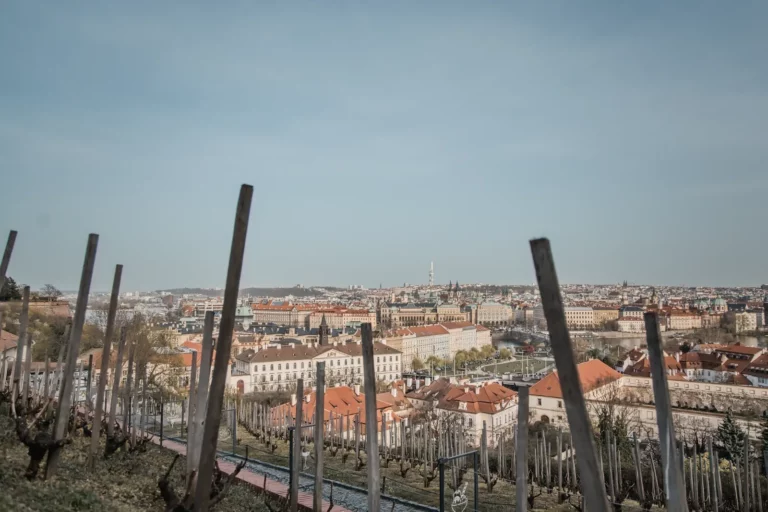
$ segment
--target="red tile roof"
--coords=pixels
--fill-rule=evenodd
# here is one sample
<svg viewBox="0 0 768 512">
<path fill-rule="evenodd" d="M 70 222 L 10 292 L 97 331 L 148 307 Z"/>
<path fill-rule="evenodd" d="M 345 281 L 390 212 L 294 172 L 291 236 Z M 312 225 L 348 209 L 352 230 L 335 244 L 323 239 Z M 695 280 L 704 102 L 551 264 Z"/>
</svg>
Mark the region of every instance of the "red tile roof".
<svg viewBox="0 0 768 512">
<path fill-rule="evenodd" d="M 0 351 L 4 351 L 17 346 L 18 336 L 14 334 L 4 330 L 0 331 Z"/>
<path fill-rule="evenodd" d="M 582 363 L 577 366 L 582 390 L 585 393 L 589 392 L 602 385 L 619 379 L 622 375 L 598 359 L 595 359 Z M 562 398 L 562 392 L 557 372 L 552 372 L 530 388 L 530 394 L 532 395 L 555 398 Z"/>
</svg>

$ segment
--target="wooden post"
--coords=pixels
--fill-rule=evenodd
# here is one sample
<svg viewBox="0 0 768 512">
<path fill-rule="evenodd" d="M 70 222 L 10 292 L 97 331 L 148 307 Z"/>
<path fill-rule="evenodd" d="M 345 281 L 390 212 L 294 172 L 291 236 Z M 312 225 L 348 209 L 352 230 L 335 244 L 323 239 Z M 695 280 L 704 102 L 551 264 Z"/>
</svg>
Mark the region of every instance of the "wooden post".
<svg viewBox="0 0 768 512">
<path fill-rule="evenodd" d="M 189 452 L 189 456 L 192 460 L 192 469 L 196 470 L 199 466 L 200 449 L 204 428 L 212 361 L 213 345 L 214 311 L 209 311 L 205 314 L 202 345 L 202 350 L 200 362 L 200 378 L 196 388 L 196 403 L 193 428 L 194 438 L 187 445 Z"/>
<path fill-rule="evenodd" d="M 313 497 L 313 512 L 322 512 L 323 494 L 323 439 L 324 431 L 323 427 L 324 421 L 324 398 L 325 376 L 325 362 L 318 362 L 316 365 L 316 397 L 314 425 L 314 455 L 316 463 L 314 488 Z"/>
<path fill-rule="evenodd" d="M 91 441 L 88 462 L 88 466 L 92 471 L 94 468 L 96 455 L 99 445 L 101 429 L 101 423 L 105 390 L 110 366 L 112 338 L 114 334 L 115 321 L 118 304 L 120 286 L 123 266 L 118 264 L 115 269 L 106 326 L 104 342 L 100 364 L 101 369 L 97 386 L 97 396 L 94 410 Z"/>
<path fill-rule="evenodd" d="M 57 409 L 54 433 L 54 440 L 59 441 L 65 438 L 68 425 L 75 364 L 78 358 L 80 344 L 87 308 L 91 282 L 95 261 L 98 243 L 98 234 L 90 234 L 87 245 L 77 300 L 73 324 L 70 337 L 66 368 L 66 372 L 60 392 L 59 403 Z M 55 476 L 59 459 L 60 447 L 54 447 L 49 451 L 46 469 L 46 478 Z"/>
<path fill-rule="evenodd" d="M 292 484 L 290 488 L 290 512 L 297 512 L 298 508 L 298 490 L 300 486 L 300 471 L 302 462 L 301 449 L 302 428 L 303 390 L 303 379 L 297 379 L 297 389 L 296 414 L 292 440 L 293 448 L 292 452 L 293 458 L 291 462 L 292 479 L 291 480 Z"/>
<path fill-rule="evenodd" d="M 253 188 L 249 185 L 242 185 L 237 206 L 228 268 L 226 285 L 220 323 L 219 336 L 216 348 L 216 355 L 209 393 L 208 402 L 199 462 L 199 469 L 193 509 L 196 512 L 207 512 L 209 506 L 213 467 L 216 455 L 218 431 L 220 426 L 224 391 L 230 362 L 232 338 L 235 325 L 235 317 L 245 246 Z"/>
<path fill-rule="evenodd" d="M 23 405 L 26 410 L 29 406 L 29 402 L 31 382 L 31 373 L 32 351 L 32 337 L 28 331 L 25 337 L 26 352 L 25 353 L 24 374 L 22 387 Z"/>
<path fill-rule="evenodd" d="M 188 417 L 187 422 L 187 442 L 188 454 L 190 451 L 190 445 L 196 438 L 194 430 L 195 426 L 194 419 L 195 421 L 196 394 L 197 360 L 197 351 L 192 351 L 191 371 L 189 393 L 189 406 L 187 412 Z M 192 456 L 187 456 L 187 477 L 191 476 L 194 466 L 194 460 Z M 234 418 L 232 430 L 234 440 L 235 425 L 238 418 Z"/>
<path fill-rule="evenodd" d="M 656 312 L 646 312 L 644 316 L 654 396 L 656 408 L 663 468 L 664 486 L 668 510 L 675 512 L 684 512 L 688 510 L 684 492 L 684 481 L 678 459 L 675 454 L 675 434 L 667 382 L 666 367 L 663 360 L 660 329 Z"/>
<path fill-rule="evenodd" d="M 549 241 L 545 239 L 534 239 L 530 244 L 544 311 L 550 335 L 551 343 L 564 400 L 569 424 L 574 443 L 579 446 L 578 464 L 581 475 L 582 491 L 590 507 L 590 511 L 610 511 L 602 476 L 599 472 L 596 449 L 594 444 L 591 423 L 589 418 L 568 330 L 560 290 Z"/>
<path fill-rule="evenodd" d="M 113 384 L 110 393 L 110 403 L 107 426 L 107 436 L 111 438 L 114 434 L 114 431 L 116 419 L 116 413 L 117 403 L 119 395 L 120 383 L 122 379 L 122 368 L 125 345 L 126 345 L 126 327 L 122 326 L 120 334 L 120 340 L 118 346 L 117 359 L 113 379 Z"/>
<path fill-rule="evenodd" d="M 93 365 L 93 354 L 89 354 L 88 367 L 87 377 L 86 384 L 86 403 L 90 404 L 91 398 L 91 385 Z"/>
<path fill-rule="evenodd" d="M 642 471 L 641 458 L 640 454 L 639 445 L 636 433 L 633 434 L 634 446 L 634 451 L 633 452 L 635 460 L 636 476 L 636 481 L 637 491 L 641 501 L 641 503 L 645 501 L 645 494 Z"/>
<path fill-rule="evenodd" d="M 529 387 L 520 387 L 518 390 L 518 418 L 516 438 L 516 455 L 517 459 L 516 474 L 516 512 L 525 512 L 527 509 L 527 475 L 528 471 L 527 462 L 528 438 L 529 395 Z"/>
<path fill-rule="evenodd" d="M 4 287 L 7 271 L 9 265 L 16 239 L 17 235 L 17 231 L 11 230 L 8 236 L 5 249 L 3 254 L 2 261 L 0 264 L 0 291 Z"/>
<path fill-rule="evenodd" d="M 19 333 L 17 342 L 16 359 L 14 363 L 14 376 L 12 390 L 11 400 L 15 401 L 17 396 L 21 396 L 22 370 L 22 363 L 24 359 L 24 347 L 27 333 L 29 305 L 30 287 L 26 285 L 23 289 L 22 302 L 22 307 L 19 319 Z"/>
<path fill-rule="evenodd" d="M 563 454 L 563 436 L 562 427 L 559 429 L 557 442 L 558 462 L 558 487 L 561 493 L 563 489 L 562 458 L 563 459 L 562 452 Z"/>
<path fill-rule="evenodd" d="M 368 488 L 367 511 L 380 511 L 380 461 L 378 455 L 376 398 L 376 376 L 374 370 L 374 352 L 372 327 L 370 323 L 362 323 L 361 326 L 365 405 L 366 432 L 367 474 Z"/>
<path fill-rule="evenodd" d="M 744 470 L 742 487 L 743 491 L 743 507 L 745 511 L 749 511 L 751 507 L 750 502 L 751 502 L 749 472 L 749 430 L 747 430 L 747 435 L 745 436 L 744 445 L 743 458 L 742 456 Z"/>
<path fill-rule="evenodd" d="M 53 388 L 51 397 L 55 397 L 59 393 L 62 380 L 64 360 L 67 352 L 68 343 L 65 341 L 61 343 L 57 363 L 54 381 L 55 385 L 51 387 Z M 71 329 L 71 325 L 68 321 L 65 325 L 64 331 L 63 340 L 68 340 Z"/>
</svg>

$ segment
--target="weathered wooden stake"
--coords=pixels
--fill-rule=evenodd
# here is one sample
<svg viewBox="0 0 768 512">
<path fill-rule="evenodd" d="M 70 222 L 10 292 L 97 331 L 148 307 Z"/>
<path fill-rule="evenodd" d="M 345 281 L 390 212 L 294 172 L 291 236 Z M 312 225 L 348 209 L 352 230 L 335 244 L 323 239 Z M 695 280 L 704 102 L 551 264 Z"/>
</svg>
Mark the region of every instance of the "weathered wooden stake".
<svg viewBox="0 0 768 512">
<path fill-rule="evenodd" d="M 30 391 L 31 385 L 31 373 L 32 351 L 32 345 L 33 341 L 31 336 L 28 331 L 25 337 L 26 344 L 23 384 L 22 390 L 23 402 L 25 409 L 29 406 Z"/>
<path fill-rule="evenodd" d="M 527 509 L 527 475 L 528 471 L 527 462 L 528 438 L 529 396 L 529 387 L 520 387 L 518 390 L 518 419 L 516 437 L 517 444 L 516 449 L 517 464 L 516 471 L 516 512 L 525 512 Z"/>
<path fill-rule="evenodd" d="M 124 352 L 126 344 L 126 327 L 121 327 L 120 338 L 118 348 L 116 364 L 114 372 L 112 389 L 110 391 L 110 405 L 108 413 L 107 432 L 107 437 L 113 437 L 116 420 L 116 412 L 119 395 L 120 385 L 122 377 L 122 368 Z M 123 429 L 127 428 L 124 424 Z"/>
<path fill-rule="evenodd" d="M 579 446 L 578 464 L 581 475 L 582 491 L 590 506 L 590 511 L 606 512 L 610 510 L 602 477 L 599 473 L 596 448 L 594 444 L 591 423 L 588 414 L 565 317 L 562 299 L 549 241 L 545 239 L 534 239 L 530 243 L 539 287 L 561 388 L 563 393 L 567 416 L 574 443 Z"/>
<path fill-rule="evenodd" d="M 17 343 L 16 358 L 14 364 L 12 392 L 11 399 L 15 401 L 17 396 L 21 395 L 21 388 L 23 369 L 22 365 L 24 358 L 24 347 L 27 333 L 29 305 L 30 287 L 26 285 L 23 289 L 22 302 L 22 307 L 19 319 L 19 331 Z"/>
<path fill-rule="evenodd" d="M 656 408 L 663 468 L 665 494 L 667 502 L 667 508 L 672 512 L 684 512 L 688 510 L 684 492 L 684 479 L 682 475 L 682 469 L 675 454 L 675 434 L 667 382 L 666 367 L 664 363 L 661 342 L 661 336 L 657 313 L 648 311 L 644 316 L 646 332 L 646 337 L 650 360 L 652 381 Z"/>
<path fill-rule="evenodd" d="M 66 367 L 66 373 L 61 390 L 56 415 L 56 421 L 54 431 L 54 441 L 60 441 L 65 438 L 68 424 L 75 364 L 78 358 L 80 344 L 87 308 L 91 282 L 95 261 L 98 243 L 98 234 L 90 234 L 87 245 L 77 300 L 73 324 L 69 342 L 69 350 Z M 49 451 L 46 469 L 46 478 L 55 476 L 59 459 L 60 447 L 54 447 Z"/>
<path fill-rule="evenodd" d="M 370 323 L 361 324 L 365 403 L 366 439 L 368 495 L 367 503 L 369 511 L 380 511 L 380 461 L 378 455 L 377 428 L 376 393 L 376 377 L 374 369 L 374 352 L 372 327 Z"/>
<path fill-rule="evenodd" d="M 1 263 L 0 264 L 0 291 L 4 287 L 7 271 L 9 265 L 16 239 L 17 235 L 17 231 L 11 230 L 9 233 L 6 244 Z"/>
<path fill-rule="evenodd" d="M 218 431 L 220 426 L 224 392 L 230 362 L 232 339 L 235 323 L 235 317 L 247 232 L 253 187 L 249 185 L 242 185 L 237 206 L 228 268 L 226 285 L 220 323 L 219 336 L 216 348 L 216 355 L 209 393 L 207 410 L 200 455 L 199 468 L 193 510 L 197 512 L 207 512 L 210 501 L 210 491 L 217 446 Z"/>
<path fill-rule="evenodd" d="M 189 456 L 192 460 L 192 468 L 196 470 L 199 466 L 199 460 L 204 429 L 205 419 L 206 414 L 211 370 L 213 346 L 214 311 L 208 311 L 205 315 L 203 332 L 202 349 L 200 364 L 200 377 L 197 387 L 197 392 L 196 397 L 197 401 L 194 418 L 194 439 L 188 441 Z"/>
<path fill-rule="evenodd" d="M 292 475 L 290 491 L 290 512 L 297 512 L 298 508 L 298 490 L 300 486 L 300 472 L 302 461 L 301 450 L 301 445 L 303 417 L 303 379 L 297 379 L 297 387 L 296 391 L 297 395 L 295 420 L 292 441 L 293 445 L 291 467 Z"/>
<path fill-rule="evenodd" d="M 100 440 L 102 415 L 104 398 L 110 365 L 112 340 L 114 333 L 115 322 L 118 303 L 123 265 L 116 264 L 108 311 L 104 342 L 100 363 L 101 369 L 97 386 L 97 394 L 93 417 L 92 433 L 90 447 L 88 462 L 89 469 L 93 470 L 95 466 L 95 462 Z M 92 369 L 92 357 L 90 360 Z"/>
<path fill-rule="evenodd" d="M 314 419 L 314 454 L 316 465 L 313 498 L 313 512 L 322 512 L 323 492 L 323 441 L 324 431 L 323 427 L 324 421 L 324 399 L 325 377 L 325 362 L 318 362 L 316 365 L 316 399 Z"/>
<path fill-rule="evenodd" d="M 189 393 L 189 406 L 187 412 L 187 447 L 189 452 L 190 443 L 196 439 L 194 428 L 195 426 L 196 389 L 197 371 L 197 351 L 192 351 L 191 371 Z M 194 460 L 192 456 L 187 456 L 187 476 L 190 477 L 194 468 Z M 234 432 L 238 418 L 234 418 L 232 428 Z"/>
</svg>

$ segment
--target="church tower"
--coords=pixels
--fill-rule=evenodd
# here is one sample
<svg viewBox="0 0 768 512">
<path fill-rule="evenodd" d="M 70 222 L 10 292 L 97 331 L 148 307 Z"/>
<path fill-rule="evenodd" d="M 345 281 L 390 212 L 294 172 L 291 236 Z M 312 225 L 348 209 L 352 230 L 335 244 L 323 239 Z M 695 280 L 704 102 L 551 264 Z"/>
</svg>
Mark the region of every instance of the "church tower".
<svg viewBox="0 0 768 512">
<path fill-rule="evenodd" d="M 329 329 L 327 324 L 325 315 L 323 314 L 321 322 L 319 329 L 319 342 L 320 346 L 327 346 L 328 344 L 329 333 Z"/>
</svg>

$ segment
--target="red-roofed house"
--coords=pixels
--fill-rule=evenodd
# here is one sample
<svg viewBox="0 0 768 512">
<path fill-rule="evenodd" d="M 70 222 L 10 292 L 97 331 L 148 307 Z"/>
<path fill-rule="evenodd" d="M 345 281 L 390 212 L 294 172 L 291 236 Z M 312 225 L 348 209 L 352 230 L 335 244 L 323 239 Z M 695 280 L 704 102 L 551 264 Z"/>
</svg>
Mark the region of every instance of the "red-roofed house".
<svg viewBox="0 0 768 512">
<path fill-rule="evenodd" d="M 496 382 L 490 382 L 478 384 L 454 384 L 445 378 L 440 378 L 428 385 L 411 392 L 406 395 L 416 409 L 424 410 L 429 409 L 444 415 L 452 414 L 459 415 L 467 428 L 474 432 L 476 437 L 475 441 L 479 443 L 483 422 L 487 425 L 489 443 L 493 442 L 493 433 L 497 434 L 512 427 L 517 417 L 517 393 L 504 387 Z"/>
<path fill-rule="evenodd" d="M 567 420 L 562 391 L 556 370 L 545 377 L 530 388 L 530 422 L 538 421 L 560 425 L 567 425 Z M 604 386 L 618 385 L 621 374 L 598 359 L 594 359 L 577 365 L 582 390 L 587 400 L 600 394 Z"/>
</svg>

